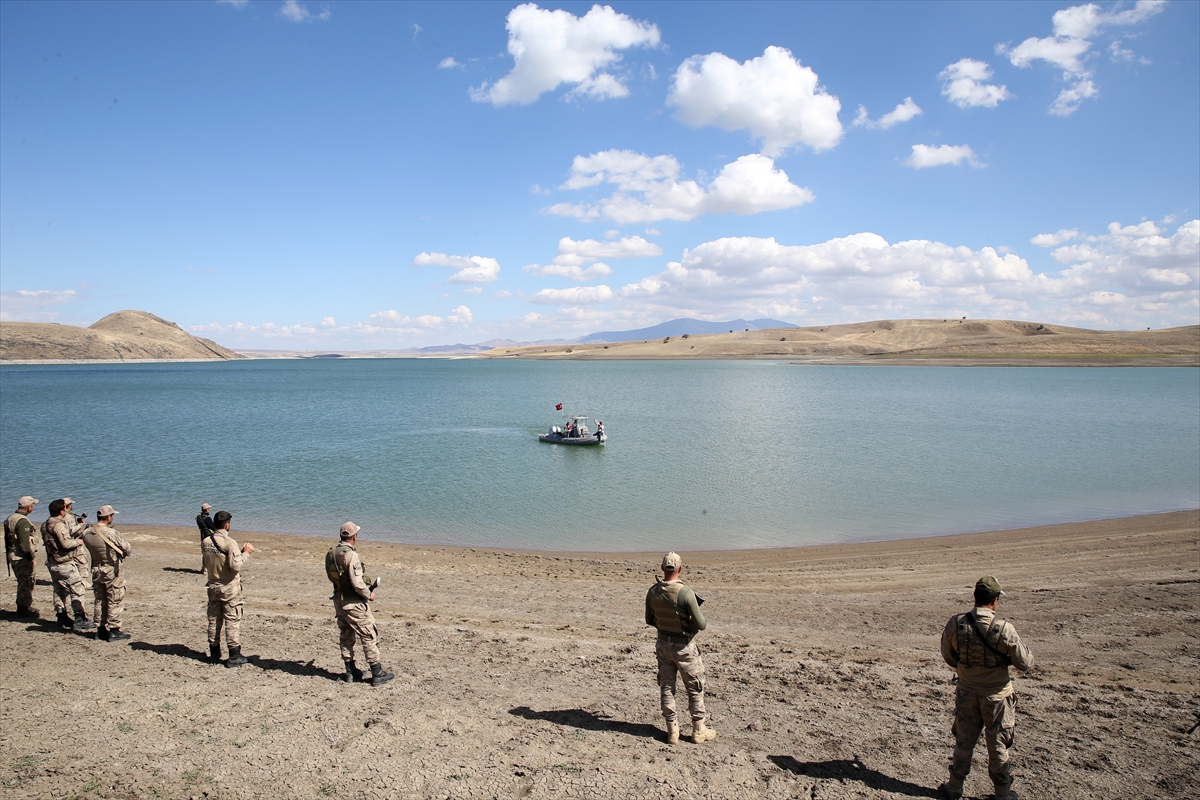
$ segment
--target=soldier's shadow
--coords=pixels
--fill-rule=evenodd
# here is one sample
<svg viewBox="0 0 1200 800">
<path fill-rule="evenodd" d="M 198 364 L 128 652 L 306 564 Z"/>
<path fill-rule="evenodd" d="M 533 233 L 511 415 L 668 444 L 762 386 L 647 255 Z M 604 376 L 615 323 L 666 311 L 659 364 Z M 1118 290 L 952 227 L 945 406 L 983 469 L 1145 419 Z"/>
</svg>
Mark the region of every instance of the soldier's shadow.
<svg viewBox="0 0 1200 800">
<path fill-rule="evenodd" d="M 189 574 L 201 575 L 205 574 L 203 570 L 188 568 L 164 567 L 161 569 L 164 571 Z"/>
<path fill-rule="evenodd" d="M 52 616 L 31 617 L 18 614 L 14 611 L 0 610 L 0 620 L 23 623 L 27 625 L 26 630 L 48 633 L 72 633 L 72 631 L 63 628 L 57 621 L 56 617 Z"/>
<path fill-rule="evenodd" d="M 547 721 L 557 725 L 568 726 L 590 731 L 622 733 L 628 735 L 649 738 L 665 738 L 666 733 L 652 725 L 612 719 L 600 714 L 580 709 L 572 709 L 536 711 L 525 705 L 508 710 L 508 714 L 531 720 Z"/>
<path fill-rule="evenodd" d="M 129 645 L 130 650 L 141 651 L 148 651 L 162 655 L 166 655 L 189 659 L 206 663 L 210 663 L 208 653 L 196 650 L 183 644 L 157 644 L 141 641 L 132 641 Z"/>
<path fill-rule="evenodd" d="M 274 659 L 256 655 L 247 654 L 246 657 L 249 663 L 265 670 L 277 670 L 291 675 L 303 677 L 321 677 L 331 680 L 342 680 L 344 673 L 332 672 L 321 667 L 316 667 L 313 661 L 303 662 L 287 660 Z M 370 676 L 368 672 L 368 680 Z"/>
<path fill-rule="evenodd" d="M 859 781 L 869 788 L 885 792 L 917 797 L 937 798 L 941 796 L 937 790 L 921 786 L 897 779 L 867 767 L 857 757 L 853 760 L 837 759 L 815 762 L 801 762 L 791 756 L 779 755 L 772 755 L 767 758 L 778 767 L 794 774 L 818 779 Z"/>
</svg>

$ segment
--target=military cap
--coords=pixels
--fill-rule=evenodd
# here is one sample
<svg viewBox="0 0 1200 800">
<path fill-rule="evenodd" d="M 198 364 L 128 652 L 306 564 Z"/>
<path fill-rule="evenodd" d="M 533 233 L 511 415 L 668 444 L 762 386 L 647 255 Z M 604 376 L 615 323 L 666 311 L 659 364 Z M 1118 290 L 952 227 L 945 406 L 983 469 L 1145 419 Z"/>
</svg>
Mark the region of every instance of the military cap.
<svg viewBox="0 0 1200 800">
<path fill-rule="evenodd" d="M 114 509 L 111 505 L 103 505 L 97 512 L 97 517 L 106 517 L 120 513 Z"/>
<path fill-rule="evenodd" d="M 986 591 L 993 597 L 1006 595 L 1003 592 L 998 581 L 994 576 L 989 575 L 980 578 L 975 585 L 975 591 Z"/>
<path fill-rule="evenodd" d="M 352 522 L 348 521 L 341 526 L 340 531 L 340 539 L 349 539 L 355 536 L 361 528 Z"/>
<path fill-rule="evenodd" d="M 64 507 L 73 505 L 73 501 L 70 497 L 61 498 Z"/>
<path fill-rule="evenodd" d="M 210 511 L 212 507 L 209 503 L 202 503 L 201 507 L 203 512 L 204 511 Z"/>
<path fill-rule="evenodd" d="M 664 555 L 661 564 L 663 570 L 674 572 L 678 570 L 682 567 L 682 557 L 677 553 L 672 551 Z"/>
<path fill-rule="evenodd" d="M 26 495 L 21 497 L 18 502 L 18 507 L 26 507 L 35 505 L 41 501 L 31 496 Z"/>
</svg>

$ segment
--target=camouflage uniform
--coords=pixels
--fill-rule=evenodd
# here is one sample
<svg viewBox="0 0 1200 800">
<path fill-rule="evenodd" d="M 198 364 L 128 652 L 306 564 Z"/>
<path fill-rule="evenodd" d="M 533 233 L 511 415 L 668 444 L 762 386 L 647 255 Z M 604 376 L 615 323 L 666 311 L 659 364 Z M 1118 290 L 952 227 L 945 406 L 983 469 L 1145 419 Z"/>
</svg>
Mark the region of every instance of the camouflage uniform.
<svg viewBox="0 0 1200 800">
<path fill-rule="evenodd" d="M 94 619 L 99 626 L 100 638 L 106 638 L 106 632 L 120 631 L 123 605 L 126 589 L 125 580 L 121 572 L 121 562 L 132 554 L 132 547 L 120 532 L 103 522 L 98 522 L 84 533 L 83 540 L 91 555 L 94 602 Z"/>
<path fill-rule="evenodd" d="M 219 653 L 221 633 L 224 629 L 226 643 L 232 656 L 235 651 L 240 655 L 240 626 L 244 609 L 240 572 L 248 556 L 242 553 L 236 541 L 224 530 L 218 530 L 203 540 L 202 549 L 209 580 L 206 586 L 208 597 L 207 611 L 208 623 L 208 640 L 211 652 L 214 648 Z"/>
<path fill-rule="evenodd" d="M 90 628 L 83 601 L 84 582 L 79 572 L 76 558 L 77 550 L 84 549 L 84 543 L 68 526 L 63 518 L 51 517 L 41 525 L 41 532 L 46 551 L 46 565 L 50 573 L 54 591 L 56 612 L 65 625 L 68 605 L 74 612 L 76 622 L 81 629 Z"/>
<path fill-rule="evenodd" d="M 973 751 L 980 735 L 984 733 L 989 759 L 988 770 L 998 798 L 1008 797 L 1013 781 L 1010 768 L 1009 750 L 1014 742 L 1016 698 L 1008 669 L 1010 665 L 1021 671 L 1029 671 L 1033 665 L 1033 653 L 1022 643 L 1012 624 L 995 618 L 994 610 L 977 606 L 972 612 L 952 616 L 944 629 L 941 641 L 941 652 L 946 663 L 955 668 L 958 676 L 954 721 L 952 727 L 956 742 L 949 769 L 953 786 L 960 787 L 970 771 Z"/>
<path fill-rule="evenodd" d="M 668 731 L 668 741 L 673 744 L 678 738 L 678 720 L 675 700 L 677 676 L 681 676 L 688 698 L 689 709 L 693 724 L 693 740 L 697 743 L 716 737 L 706 726 L 707 715 L 704 699 L 704 663 L 698 646 L 692 638 L 707 626 L 694 591 L 678 580 L 659 581 L 647 593 L 645 604 L 645 622 L 659 630 L 656 642 L 657 680 L 660 691 L 660 706 Z M 682 567 L 678 555 L 672 553 L 664 557 L 664 570 L 670 562 L 677 568 Z"/>
<path fill-rule="evenodd" d="M 93 583 L 91 575 L 92 561 L 87 546 L 76 549 L 74 556 L 74 561 L 84 585 L 85 592 L 93 588 Z M 89 529 L 90 525 L 79 522 L 78 518 L 69 509 L 65 514 L 63 519 L 71 533 L 80 538 L 85 531 Z"/>
<path fill-rule="evenodd" d="M 31 608 L 35 583 L 34 572 L 37 556 L 40 550 L 36 535 L 36 529 L 28 519 L 27 513 L 19 510 L 9 516 L 4 523 L 6 554 L 17 582 L 16 605 L 18 613 L 36 614 L 36 609 Z"/>
<path fill-rule="evenodd" d="M 371 665 L 380 663 L 379 636 L 375 621 L 368 602 L 371 593 L 361 560 L 354 546 L 343 541 L 329 551 L 327 555 L 327 573 L 334 584 L 333 599 L 339 632 L 339 642 L 342 659 L 347 662 L 353 662 L 353 650 L 356 640 L 360 643 L 367 662 Z"/>
</svg>

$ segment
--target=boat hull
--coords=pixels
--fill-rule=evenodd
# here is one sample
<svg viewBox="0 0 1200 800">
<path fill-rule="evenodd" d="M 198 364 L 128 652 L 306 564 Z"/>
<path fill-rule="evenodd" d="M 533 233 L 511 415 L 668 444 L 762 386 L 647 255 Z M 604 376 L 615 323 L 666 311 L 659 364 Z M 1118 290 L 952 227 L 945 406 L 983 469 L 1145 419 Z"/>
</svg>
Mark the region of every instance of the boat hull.
<svg viewBox="0 0 1200 800">
<path fill-rule="evenodd" d="M 567 445 L 572 446 L 594 446 L 602 444 L 607 441 L 607 436 L 603 434 L 598 438 L 594 435 L 590 435 L 586 437 L 574 438 L 565 437 L 558 434 L 543 434 L 538 437 L 541 442 Z"/>
</svg>

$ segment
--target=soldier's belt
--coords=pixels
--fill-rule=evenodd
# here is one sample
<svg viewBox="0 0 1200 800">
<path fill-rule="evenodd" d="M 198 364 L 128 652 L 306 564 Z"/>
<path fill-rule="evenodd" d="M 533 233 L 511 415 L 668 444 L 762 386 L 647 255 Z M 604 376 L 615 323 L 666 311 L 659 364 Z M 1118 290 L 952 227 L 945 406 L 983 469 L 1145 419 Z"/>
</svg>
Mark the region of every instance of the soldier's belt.
<svg viewBox="0 0 1200 800">
<path fill-rule="evenodd" d="M 662 631 L 658 631 L 658 638 L 678 644 L 688 644 L 692 640 L 692 636 L 685 634 L 678 634 Z"/>
</svg>

